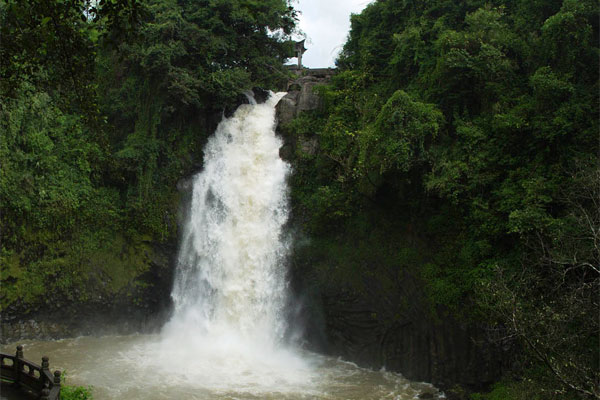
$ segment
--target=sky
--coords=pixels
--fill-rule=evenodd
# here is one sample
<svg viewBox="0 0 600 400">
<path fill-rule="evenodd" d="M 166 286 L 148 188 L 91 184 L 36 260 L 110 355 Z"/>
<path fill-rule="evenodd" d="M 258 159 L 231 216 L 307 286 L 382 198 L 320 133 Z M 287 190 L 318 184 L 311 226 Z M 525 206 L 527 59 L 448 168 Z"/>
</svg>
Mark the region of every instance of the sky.
<svg viewBox="0 0 600 400">
<path fill-rule="evenodd" d="M 303 65 L 310 68 L 333 67 L 334 63 L 346 40 L 350 27 L 350 13 L 358 14 L 373 0 L 295 0 L 292 4 L 296 10 L 300 10 L 299 21 L 299 28 L 306 36 L 305 46 L 307 50 L 304 54 L 302 60 Z M 296 63 L 298 59 L 292 58 L 289 63 Z"/>
</svg>

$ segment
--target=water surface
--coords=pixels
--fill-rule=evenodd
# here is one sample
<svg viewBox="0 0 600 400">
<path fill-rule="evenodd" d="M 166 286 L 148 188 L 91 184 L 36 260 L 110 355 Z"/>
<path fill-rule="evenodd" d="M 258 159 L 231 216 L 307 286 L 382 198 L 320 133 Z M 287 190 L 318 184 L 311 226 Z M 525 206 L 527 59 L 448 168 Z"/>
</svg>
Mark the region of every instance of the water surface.
<svg viewBox="0 0 600 400">
<path fill-rule="evenodd" d="M 93 386 L 94 400 L 123 399 L 139 400 L 178 399 L 240 399 L 318 399 L 337 400 L 382 399 L 399 400 L 418 399 L 421 393 L 431 393 L 434 399 L 440 399 L 444 396 L 430 384 L 412 382 L 395 373 L 358 368 L 355 364 L 303 351 L 299 357 L 282 348 L 280 354 L 265 355 L 263 362 L 258 356 L 254 364 L 234 353 L 231 357 L 221 355 L 219 360 L 208 353 L 200 354 L 188 344 L 181 342 L 169 353 L 162 353 L 163 346 L 172 346 L 159 335 L 133 335 L 125 336 L 84 337 L 54 341 L 22 341 L 26 358 L 38 363 L 43 355 L 50 356 L 50 368 L 66 371 L 67 384 Z M 1 346 L 3 352 L 13 353 L 17 344 Z M 252 350 L 248 349 L 247 357 L 253 357 Z"/>
</svg>

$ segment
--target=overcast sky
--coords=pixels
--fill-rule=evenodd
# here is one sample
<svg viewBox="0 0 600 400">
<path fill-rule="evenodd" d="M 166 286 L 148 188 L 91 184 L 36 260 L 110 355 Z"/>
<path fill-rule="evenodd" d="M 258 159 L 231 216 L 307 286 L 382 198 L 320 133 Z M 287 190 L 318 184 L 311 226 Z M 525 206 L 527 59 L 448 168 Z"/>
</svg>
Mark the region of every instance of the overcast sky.
<svg viewBox="0 0 600 400">
<path fill-rule="evenodd" d="M 297 0 L 292 3 L 295 9 L 301 11 L 299 22 L 299 27 L 306 35 L 306 41 L 305 46 L 307 50 L 303 56 L 303 66 L 311 68 L 332 67 L 337 56 L 346 40 L 350 26 L 350 13 L 357 14 L 373 0 Z M 297 63 L 296 57 L 289 62 Z"/>
</svg>

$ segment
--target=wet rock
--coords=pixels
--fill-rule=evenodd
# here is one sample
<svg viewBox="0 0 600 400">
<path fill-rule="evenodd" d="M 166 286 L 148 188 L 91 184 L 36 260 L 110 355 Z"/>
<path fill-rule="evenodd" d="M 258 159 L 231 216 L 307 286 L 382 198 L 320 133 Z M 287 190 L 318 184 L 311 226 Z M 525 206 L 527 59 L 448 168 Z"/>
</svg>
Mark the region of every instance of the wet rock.
<svg viewBox="0 0 600 400">
<path fill-rule="evenodd" d="M 383 290 L 374 283 L 366 283 L 367 288 L 364 293 L 342 291 L 332 286 L 321 292 L 322 302 L 326 324 L 326 333 L 330 354 L 340 356 L 363 366 L 374 368 L 384 367 L 388 370 L 399 372 L 411 380 L 430 382 L 441 388 L 450 388 L 458 383 L 467 388 L 477 390 L 497 380 L 502 369 L 503 354 L 490 343 L 484 344 L 485 334 L 481 328 L 460 323 L 442 309 L 437 310 L 436 315 L 427 310 L 427 299 L 420 295 L 420 283 L 407 275 L 403 280 L 403 286 L 394 290 Z M 378 297 L 370 296 L 366 293 L 378 293 Z"/>
<path fill-rule="evenodd" d="M 249 104 L 250 102 L 249 97 L 244 94 L 239 94 L 236 98 L 235 102 L 228 106 L 223 110 L 223 117 L 224 115 L 227 119 L 228 118 L 232 117 L 235 112 L 240 105 L 245 104 Z M 220 120 L 220 118 L 218 122 L 217 120 L 217 125 Z"/>
<path fill-rule="evenodd" d="M 284 138 L 284 144 L 280 150 L 280 157 L 285 160 L 291 162 L 292 164 L 297 150 L 304 155 L 313 156 L 317 154 L 319 150 L 319 143 L 316 135 L 302 135 L 298 137 L 286 133 L 283 127 L 303 112 L 317 110 L 322 104 L 321 98 L 315 90 L 316 86 L 327 83 L 335 71 L 327 69 L 327 73 L 323 75 L 312 70 L 307 70 L 305 76 L 300 76 L 296 79 L 288 83 L 288 92 L 279 102 L 276 107 L 276 115 L 278 123 L 278 133 Z"/>
<path fill-rule="evenodd" d="M 286 144 L 280 148 L 279 151 L 279 156 L 282 160 L 287 161 L 289 162 L 293 160 L 293 148 L 290 144 Z"/>
<path fill-rule="evenodd" d="M 322 102 L 320 97 L 315 90 L 316 86 L 327 83 L 332 75 L 312 75 L 308 75 L 300 77 L 288 83 L 288 93 L 280 101 L 277 106 L 277 116 L 279 123 L 283 125 L 288 123 L 302 112 L 315 110 L 320 107 Z"/>
<path fill-rule="evenodd" d="M 254 97 L 255 101 L 259 104 L 266 102 L 270 95 L 270 91 L 264 89 L 259 87 L 254 87 L 252 90 Z"/>
<path fill-rule="evenodd" d="M 314 90 L 317 85 L 325 83 L 323 80 L 308 76 L 309 77 L 303 77 L 298 80 L 298 83 L 301 87 L 297 102 L 297 114 L 304 111 L 308 111 L 318 109 L 321 104 L 321 98 Z"/>
<path fill-rule="evenodd" d="M 277 118 L 280 124 L 287 124 L 295 118 L 297 114 L 297 99 L 299 92 L 290 92 L 283 97 L 279 102 L 276 107 Z"/>
</svg>

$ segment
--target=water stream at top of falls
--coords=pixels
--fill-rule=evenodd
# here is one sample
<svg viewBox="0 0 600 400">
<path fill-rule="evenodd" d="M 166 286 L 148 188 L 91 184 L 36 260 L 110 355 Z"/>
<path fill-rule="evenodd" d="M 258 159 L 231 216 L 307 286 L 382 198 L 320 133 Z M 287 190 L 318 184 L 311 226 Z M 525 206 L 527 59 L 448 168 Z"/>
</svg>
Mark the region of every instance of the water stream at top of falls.
<svg viewBox="0 0 600 400">
<path fill-rule="evenodd" d="M 26 359 L 37 360 L 43 355 L 50 356 L 52 368 L 67 369 L 68 383 L 94 386 L 94 399 L 324 399 L 386 399 L 401 400 L 416 399 L 421 393 L 430 393 L 432 398 L 440 399 L 444 396 L 429 384 L 412 382 L 395 373 L 368 370 L 341 360 L 308 352 L 286 341 L 287 326 L 285 312 L 287 302 L 286 261 L 289 245 L 283 230 L 288 214 L 286 178 L 291 167 L 279 158 L 280 139 L 275 134 L 275 106 L 285 93 L 272 94 L 264 104 L 241 105 L 232 117 L 223 119 L 205 147 L 203 170 L 193 178 L 193 191 L 187 223 L 182 236 L 172 297 L 175 305 L 173 316 L 158 335 L 143 335 L 88 337 L 50 341 L 24 341 Z M 12 344 L 2 348 L 11 353 Z"/>
</svg>

